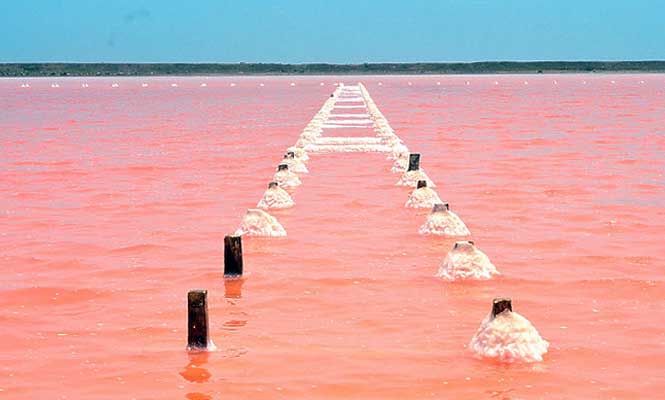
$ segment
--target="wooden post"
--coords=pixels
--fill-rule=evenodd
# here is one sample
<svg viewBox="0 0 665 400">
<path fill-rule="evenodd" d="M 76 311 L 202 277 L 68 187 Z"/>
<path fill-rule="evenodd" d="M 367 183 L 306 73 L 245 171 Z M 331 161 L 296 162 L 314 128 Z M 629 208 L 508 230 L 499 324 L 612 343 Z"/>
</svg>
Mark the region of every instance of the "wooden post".
<svg viewBox="0 0 665 400">
<path fill-rule="evenodd" d="M 278 187 L 278 183 L 273 181 L 268 184 L 268 188 L 270 189 Z"/>
<path fill-rule="evenodd" d="M 449 204 L 447 203 L 436 203 L 438 204 L 434 204 L 432 211 L 433 212 L 449 211 Z"/>
<path fill-rule="evenodd" d="M 285 158 L 295 158 L 295 152 L 291 151 L 289 151 L 285 154 Z"/>
<path fill-rule="evenodd" d="M 418 180 L 417 183 L 417 189 L 425 187 L 427 187 L 427 183 L 426 180 Z"/>
<path fill-rule="evenodd" d="M 188 292 L 188 349 L 207 349 L 209 341 L 207 295 L 207 290 L 194 290 Z"/>
<path fill-rule="evenodd" d="M 279 164 L 277 170 L 280 171 L 284 170 L 288 170 L 288 165 L 286 164 Z"/>
<path fill-rule="evenodd" d="M 227 235 L 224 239 L 224 277 L 230 277 L 241 276 L 243 272 L 242 242 L 241 236 L 233 236 Z"/>
<path fill-rule="evenodd" d="M 408 171 L 415 171 L 419 170 L 420 153 L 411 153 L 409 156 L 409 164 L 407 172 Z"/>
<path fill-rule="evenodd" d="M 507 310 L 512 312 L 512 306 L 511 299 L 507 298 L 495 298 L 493 301 L 492 314 L 492 318 Z"/>
</svg>

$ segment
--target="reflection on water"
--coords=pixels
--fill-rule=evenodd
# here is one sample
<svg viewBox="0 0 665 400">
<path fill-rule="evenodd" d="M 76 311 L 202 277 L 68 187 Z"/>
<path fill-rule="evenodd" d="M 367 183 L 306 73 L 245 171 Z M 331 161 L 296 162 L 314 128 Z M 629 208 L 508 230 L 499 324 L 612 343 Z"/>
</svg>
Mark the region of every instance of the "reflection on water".
<svg viewBox="0 0 665 400">
<path fill-rule="evenodd" d="M 210 353 L 206 351 L 191 351 L 193 352 L 188 352 L 189 362 L 179 374 L 188 381 L 194 383 L 205 383 L 211 378 L 211 374 L 203 365 L 207 364 Z"/>
<path fill-rule="evenodd" d="M 242 298 L 242 286 L 244 285 L 245 279 L 243 278 L 226 278 L 224 281 L 225 294 L 225 298 L 230 299 L 238 299 Z"/>
</svg>

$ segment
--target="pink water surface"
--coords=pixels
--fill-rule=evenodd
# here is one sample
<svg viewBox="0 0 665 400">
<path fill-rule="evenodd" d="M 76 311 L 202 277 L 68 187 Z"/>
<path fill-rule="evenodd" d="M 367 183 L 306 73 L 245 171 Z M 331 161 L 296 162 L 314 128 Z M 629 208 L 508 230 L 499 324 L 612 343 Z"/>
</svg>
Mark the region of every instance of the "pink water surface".
<svg viewBox="0 0 665 400">
<path fill-rule="evenodd" d="M 0 89 L 0 399 L 332 399 L 611 399 L 660 398 L 665 386 L 665 75 L 541 75 L 519 76 L 126 78 L 122 79 L 2 79 Z M 476 242 L 503 274 L 497 280 L 451 284 L 434 277 L 453 240 L 416 234 L 427 212 L 404 208 L 410 188 L 399 187 L 384 154 L 313 154 L 291 210 L 272 211 L 289 233 L 285 239 L 244 238 L 246 278 L 238 282 L 222 280 L 222 237 L 236 229 L 246 209 L 256 205 L 284 152 L 340 81 L 351 85 L 361 80 L 409 149 L 422 153 L 422 164 L 442 197 L 469 227 Z M 551 345 L 542 363 L 509 365 L 475 359 L 467 346 L 496 296 L 512 296 L 514 309 L 528 318 Z M 211 335 L 219 350 L 201 354 L 186 353 L 186 292 L 201 287 L 209 290 Z M 330 136 L 362 133 L 350 129 L 325 131 Z"/>
</svg>

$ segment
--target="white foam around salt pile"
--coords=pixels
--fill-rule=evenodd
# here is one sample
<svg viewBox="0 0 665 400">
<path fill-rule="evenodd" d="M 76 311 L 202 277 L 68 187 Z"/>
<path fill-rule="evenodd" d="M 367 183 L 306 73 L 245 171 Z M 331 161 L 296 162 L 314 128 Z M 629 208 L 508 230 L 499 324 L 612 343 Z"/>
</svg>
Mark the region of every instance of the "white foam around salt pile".
<svg viewBox="0 0 665 400">
<path fill-rule="evenodd" d="M 273 181 L 277 182 L 280 187 L 284 188 L 289 187 L 293 187 L 301 185 L 302 183 L 298 176 L 294 173 L 287 169 L 285 170 L 277 171 L 273 177 Z"/>
<path fill-rule="evenodd" d="M 471 341 L 469 346 L 478 358 L 489 358 L 509 363 L 518 362 L 542 362 L 542 355 L 548 352 L 549 343 L 543 339 L 535 328 L 527 319 L 515 312 L 505 311 L 492 318 L 491 312 L 483 321 L 477 332 Z"/>
<path fill-rule="evenodd" d="M 391 154 L 388 157 L 389 160 L 394 160 L 398 158 L 401 154 L 405 153 L 409 153 L 409 149 L 404 145 L 402 144 L 398 144 L 394 146 L 393 145 Z"/>
<path fill-rule="evenodd" d="M 465 236 L 470 235 L 469 230 L 460 218 L 456 214 L 449 210 L 433 211 L 428 215 L 426 222 L 420 227 L 419 232 L 421 234 L 427 234 L 453 236 Z"/>
<path fill-rule="evenodd" d="M 410 195 L 405 205 L 406 207 L 415 208 L 427 208 L 431 209 L 435 204 L 442 202 L 437 193 L 432 189 L 428 187 L 422 187 L 420 188 L 416 188 Z"/>
<path fill-rule="evenodd" d="M 269 187 L 265 192 L 262 198 L 257 205 L 258 208 L 267 209 L 280 209 L 289 208 L 295 205 L 295 204 L 288 192 L 278 186 L 273 187 Z"/>
<path fill-rule="evenodd" d="M 412 171 L 406 171 L 397 183 L 397 185 L 402 186 L 407 186 L 416 187 L 419 180 L 425 180 L 428 187 L 435 187 L 437 186 L 433 183 L 422 169 Z"/>
<path fill-rule="evenodd" d="M 276 218 L 264 211 L 259 209 L 249 209 L 244 217 L 240 226 L 235 233 L 235 235 L 261 236 L 274 237 L 281 237 L 286 236 L 286 232 L 282 225 L 278 222 Z"/>
<path fill-rule="evenodd" d="M 494 275 L 498 275 L 499 273 L 486 255 L 475 246 L 473 242 L 469 241 L 458 241 L 448 253 L 436 276 L 452 281 L 467 279 L 484 280 L 489 279 Z"/>
</svg>

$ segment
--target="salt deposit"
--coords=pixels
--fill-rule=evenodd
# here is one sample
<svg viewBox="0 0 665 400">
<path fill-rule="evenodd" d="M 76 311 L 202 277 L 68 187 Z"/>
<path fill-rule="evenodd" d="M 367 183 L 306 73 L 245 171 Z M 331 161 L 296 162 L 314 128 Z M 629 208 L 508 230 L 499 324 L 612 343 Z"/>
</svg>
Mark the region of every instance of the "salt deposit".
<svg viewBox="0 0 665 400">
<path fill-rule="evenodd" d="M 410 195 L 405 205 L 406 207 L 415 208 L 426 208 L 431 209 L 434 205 L 442 202 L 438 195 L 434 190 L 426 186 L 414 189 Z"/>
<path fill-rule="evenodd" d="M 301 185 L 302 183 L 298 176 L 294 173 L 288 169 L 288 165 L 284 164 L 280 164 L 277 171 L 273 177 L 273 181 L 277 182 L 281 188 L 286 188 L 293 187 Z"/>
<path fill-rule="evenodd" d="M 269 185 L 262 198 L 257 205 L 258 208 L 267 209 L 280 209 L 289 208 L 295 205 L 295 204 L 289 193 L 284 190 L 285 189 L 280 188 L 277 182 L 271 182 Z"/>
<path fill-rule="evenodd" d="M 505 310 L 494 317 L 492 312 L 484 319 L 475 335 L 472 339 L 469 346 L 478 358 L 489 358 L 508 363 L 519 362 L 542 362 L 542 356 L 548 351 L 549 343 L 542 338 L 534 326 L 525 318 L 519 314 L 510 310 Z"/>
<path fill-rule="evenodd" d="M 309 172 L 305 164 L 299 159 L 295 157 L 294 152 L 288 153 L 283 157 L 282 163 L 287 165 L 289 170 L 295 173 L 307 173 Z"/>
<path fill-rule="evenodd" d="M 300 159 L 301 161 L 305 162 L 309 160 L 309 157 L 307 153 L 304 149 L 298 147 L 292 146 L 288 148 L 287 147 L 287 152 L 293 152 L 296 158 Z"/>
<path fill-rule="evenodd" d="M 499 273 L 486 255 L 475 246 L 474 242 L 470 241 L 458 241 L 448 253 L 436 276 L 452 281 L 456 280 L 471 279 L 482 280 L 489 279 L 494 275 L 498 275 Z"/>
<path fill-rule="evenodd" d="M 240 227 L 236 230 L 235 235 L 261 236 L 274 237 L 281 237 L 286 236 L 286 232 L 281 224 L 277 220 L 277 219 L 261 209 L 249 209 L 244 217 Z"/>
<path fill-rule="evenodd" d="M 402 172 L 402 173 L 406 171 L 408 167 L 409 159 L 409 154 L 407 153 L 401 153 L 395 161 L 391 169 L 391 172 L 395 173 Z"/>
<path fill-rule="evenodd" d="M 435 204 L 427 218 L 426 222 L 420 227 L 419 232 L 421 234 L 427 234 L 453 236 L 465 236 L 470 235 L 469 230 L 460 218 L 456 214 L 449 210 L 448 203 L 442 204 Z"/>
<path fill-rule="evenodd" d="M 416 187 L 418 181 L 423 180 L 427 182 L 427 187 L 435 187 L 437 186 L 433 183 L 422 169 L 411 171 L 406 171 L 397 183 L 397 185 L 402 186 L 407 186 Z"/>
</svg>

